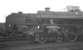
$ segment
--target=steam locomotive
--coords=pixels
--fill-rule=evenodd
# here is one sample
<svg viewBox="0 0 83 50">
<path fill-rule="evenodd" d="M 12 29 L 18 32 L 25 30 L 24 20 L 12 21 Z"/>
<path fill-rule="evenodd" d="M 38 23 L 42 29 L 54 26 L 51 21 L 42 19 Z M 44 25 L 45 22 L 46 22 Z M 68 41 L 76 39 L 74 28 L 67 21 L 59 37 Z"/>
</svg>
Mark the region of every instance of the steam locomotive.
<svg viewBox="0 0 83 50">
<path fill-rule="evenodd" d="M 8 34 L 10 38 L 25 39 L 31 39 L 31 38 L 35 41 L 42 43 L 44 43 L 48 41 L 65 42 L 63 41 L 77 41 L 75 40 L 79 39 L 79 37 L 83 35 L 83 18 L 82 20 L 83 16 L 83 12 L 81 11 L 80 10 L 78 6 L 69 6 L 67 7 L 68 11 L 66 12 L 56 12 L 50 11 L 50 8 L 45 8 L 45 11 L 39 11 L 35 14 L 36 13 L 28 13 L 28 14 L 20 12 L 18 13 L 13 13 L 7 16 L 6 19 L 6 31 Z"/>
</svg>

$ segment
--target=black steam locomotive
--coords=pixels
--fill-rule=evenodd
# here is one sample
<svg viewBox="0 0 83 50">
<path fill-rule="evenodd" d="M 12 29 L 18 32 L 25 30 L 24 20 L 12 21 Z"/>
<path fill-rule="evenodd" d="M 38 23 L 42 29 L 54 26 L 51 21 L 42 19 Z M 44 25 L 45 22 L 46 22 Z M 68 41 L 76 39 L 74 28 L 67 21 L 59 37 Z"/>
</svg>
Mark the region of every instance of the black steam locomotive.
<svg viewBox="0 0 83 50">
<path fill-rule="evenodd" d="M 77 6 L 68 6 L 67 9 L 68 7 L 68 11 L 66 12 L 54 12 L 49 10 L 51 9 L 47 8 L 46 7 L 45 11 L 38 11 L 37 14 L 33 13 L 28 13 L 28 14 L 20 12 L 18 13 L 13 13 L 7 16 L 6 19 L 6 31 L 8 34 L 9 38 L 16 39 L 31 39 L 31 38 L 35 41 L 42 43 L 44 43 L 48 41 L 65 42 L 63 41 L 75 41 L 80 38 L 81 35 L 82 37 L 83 33 L 83 18 L 82 20 L 83 16 L 83 12 L 81 11 L 80 10 Z"/>
</svg>

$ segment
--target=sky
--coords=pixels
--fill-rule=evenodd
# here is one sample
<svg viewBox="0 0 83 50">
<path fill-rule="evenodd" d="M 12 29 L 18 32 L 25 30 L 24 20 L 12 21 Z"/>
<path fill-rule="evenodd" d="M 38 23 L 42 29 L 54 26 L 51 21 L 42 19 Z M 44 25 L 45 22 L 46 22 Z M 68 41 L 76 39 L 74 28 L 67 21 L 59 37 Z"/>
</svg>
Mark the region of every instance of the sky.
<svg viewBox="0 0 83 50">
<path fill-rule="evenodd" d="M 22 11 L 24 13 L 35 13 L 40 10 L 44 10 L 45 7 L 50 7 L 51 9 L 51 11 L 64 11 L 67 9 L 65 7 L 69 5 L 78 6 L 80 6 L 80 8 L 83 12 L 83 1 L 81 0 L 0 0 L 0 22 L 5 22 L 6 18 L 6 16 L 7 16 L 12 13 L 14 13 L 12 12 L 16 13 L 20 11 Z"/>
</svg>

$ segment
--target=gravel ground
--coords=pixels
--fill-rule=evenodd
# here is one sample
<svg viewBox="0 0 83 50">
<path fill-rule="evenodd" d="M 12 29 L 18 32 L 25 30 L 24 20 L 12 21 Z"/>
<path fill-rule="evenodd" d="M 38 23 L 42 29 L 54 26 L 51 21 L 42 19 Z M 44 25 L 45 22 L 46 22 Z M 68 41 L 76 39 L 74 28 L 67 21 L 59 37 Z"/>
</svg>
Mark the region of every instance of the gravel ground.
<svg viewBox="0 0 83 50">
<path fill-rule="evenodd" d="M 8 46 L 4 48 L 2 47 L 2 48 L 0 48 L 0 50 L 83 50 L 83 47 L 82 47 L 83 46 L 83 42 L 72 42 L 70 43 L 69 41 L 68 43 L 47 43 L 47 44 L 35 44 L 35 43 L 29 44 L 27 41 L 19 41 L 17 42 L 17 41 L 5 42 L 5 43 L 3 43 L 3 44 L 7 44 Z M 1 44 L 2 44 L 2 43 Z"/>
</svg>

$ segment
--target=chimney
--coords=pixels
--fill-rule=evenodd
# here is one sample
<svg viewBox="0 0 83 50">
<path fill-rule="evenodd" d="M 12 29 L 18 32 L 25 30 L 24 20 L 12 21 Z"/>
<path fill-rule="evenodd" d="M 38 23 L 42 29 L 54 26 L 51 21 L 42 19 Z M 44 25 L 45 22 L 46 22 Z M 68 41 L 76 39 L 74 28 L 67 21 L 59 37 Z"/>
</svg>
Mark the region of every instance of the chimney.
<svg viewBox="0 0 83 50">
<path fill-rule="evenodd" d="M 47 7 L 46 6 L 45 11 L 50 11 L 50 9 L 51 8 Z"/>
<path fill-rule="evenodd" d="M 17 13 L 22 14 L 21 10 L 20 12 Z"/>
</svg>

